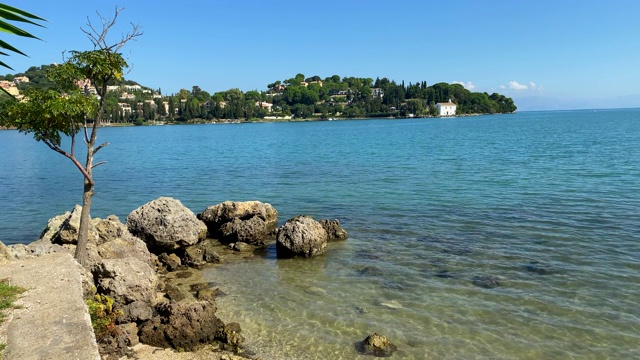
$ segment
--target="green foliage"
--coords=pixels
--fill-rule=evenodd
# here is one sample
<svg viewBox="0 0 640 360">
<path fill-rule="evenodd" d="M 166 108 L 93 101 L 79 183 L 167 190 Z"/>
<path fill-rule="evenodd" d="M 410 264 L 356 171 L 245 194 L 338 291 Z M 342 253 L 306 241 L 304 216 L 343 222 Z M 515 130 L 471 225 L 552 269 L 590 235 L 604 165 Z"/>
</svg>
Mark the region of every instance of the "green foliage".
<svg viewBox="0 0 640 360">
<path fill-rule="evenodd" d="M 117 330 L 115 323 L 118 317 L 122 315 L 122 311 L 117 311 L 113 309 L 114 300 L 106 295 L 96 294 L 93 299 L 86 300 L 88 311 L 91 318 L 92 326 L 96 335 L 97 336 L 114 335 Z"/>
<path fill-rule="evenodd" d="M 38 26 L 43 26 L 35 21 L 47 21 L 28 12 L 3 4 L 0 4 L 0 31 L 14 35 L 31 38 L 38 39 L 38 38 L 26 31 L 8 22 L 9 21 Z M 0 55 L 9 56 L 5 51 L 6 50 L 26 56 L 24 53 L 8 43 L 0 39 Z M 0 60 L 0 66 L 11 69 L 11 67 Z"/>
<path fill-rule="evenodd" d="M 26 102 L 14 102 L 6 108 L 6 116 L 2 117 L 5 126 L 14 126 L 21 132 L 33 134 L 35 140 L 40 141 L 59 147 L 61 143 L 61 135 L 71 136 L 76 134 L 81 128 L 85 121 L 85 117 L 93 113 L 96 108 L 95 99 L 87 97 L 77 91 L 69 92 L 64 94 L 58 91 L 50 89 L 38 89 L 34 88 L 25 91 Z"/>
<path fill-rule="evenodd" d="M 18 295 L 25 291 L 25 289 L 15 286 L 9 284 L 7 279 L 2 279 L 4 280 L 0 280 L 0 311 L 14 307 L 14 303 Z M 4 320 L 4 314 L 0 313 L 0 321 Z"/>
</svg>

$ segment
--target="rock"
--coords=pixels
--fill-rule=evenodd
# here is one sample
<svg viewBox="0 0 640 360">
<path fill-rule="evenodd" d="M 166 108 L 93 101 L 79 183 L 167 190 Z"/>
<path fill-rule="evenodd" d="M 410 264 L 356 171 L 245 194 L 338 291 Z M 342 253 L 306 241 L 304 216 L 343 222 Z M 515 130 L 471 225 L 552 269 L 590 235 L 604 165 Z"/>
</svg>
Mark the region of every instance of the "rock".
<svg viewBox="0 0 640 360">
<path fill-rule="evenodd" d="M 128 323 L 124 324 L 116 325 L 120 333 L 124 334 L 127 341 L 127 346 L 132 347 L 139 344 L 138 329 L 136 323 Z"/>
<path fill-rule="evenodd" d="M 359 313 L 358 314 L 364 315 L 362 314 L 368 314 L 369 312 L 370 311 L 366 308 L 361 306 L 355 306 L 355 310 Z"/>
<path fill-rule="evenodd" d="M 246 243 L 242 242 L 237 242 L 235 243 L 229 244 L 229 246 L 232 250 L 240 252 L 250 252 L 254 250 L 255 248 L 252 246 Z"/>
<path fill-rule="evenodd" d="M 62 244 L 76 244 L 79 231 L 80 224 L 80 220 L 82 208 L 80 205 L 76 205 L 69 215 L 62 223 L 58 231 L 52 239 L 51 238 L 52 242 Z"/>
<path fill-rule="evenodd" d="M 170 347 L 184 351 L 193 351 L 204 345 L 212 342 L 223 334 L 225 326 L 223 322 L 215 316 L 216 307 L 214 303 L 209 301 L 184 301 L 182 302 L 161 303 L 156 308 L 159 315 L 141 325 L 139 333 L 140 341 L 146 344 L 159 347 Z"/>
<path fill-rule="evenodd" d="M 178 286 L 174 285 L 168 282 L 165 286 L 164 291 L 166 295 L 166 297 L 175 302 L 181 301 L 185 299 L 189 299 L 192 298 L 191 293 L 188 291 Z"/>
<path fill-rule="evenodd" d="M 327 247 L 327 234 L 321 224 L 310 217 L 305 215 L 295 217 L 287 221 L 278 231 L 276 242 L 277 255 L 280 257 L 287 257 L 298 256 L 309 257 L 321 254 L 325 252 Z"/>
<path fill-rule="evenodd" d="M 16 259 L 21 260 L 40 256 L 53 253 L 69 253 L 73 255 L 75 248 L 68 245 L 64 246 L 57 244 L 52 244 L 49 240 L 39 239 L 27 245 L 21 244 L 16 244 L 9 246 L 13 255 L 14 255 Z"/>
<path fill-rule="evenodd" d="M 175 254 L 174 253 L 168 254 L 164 253 L 159 256 L 158 255 L 158 260 L 165 266 L 168 271 L 175 271 L 181 269 L 182 267 L 181 259 Z"/>
<path fill-rule="evenodd" d="M 372 266 L 367 266 L 363 268 L 359 270 L 358 269 L 358 274 L 362 276 L 365 276 L 380 277 L 384 275 L 384 272 L 380 269 L 376 267 Z"/>
<path fill-rule="evenodd" d="M 243 242 L 255 245 L 264 245 L 265 241 L 271 231 L 266 225 L 265 221 L 256 216 L 247 220 L 243 220 L 236 218 L 220 226 L 219 231 L 220 240 L 225 243 L 234 242 Z"/>
<path fill-rule="evenodd" d="M 122 316 L 118 317 L 117 321 L 120 323 L 143 321 L 150 319 L 153 313 L 153 309 L 158 279 L 156 274 L 149 264 L 135 258 L 127 258 L 123 259 L 104 259 L 98 264 L 94 268 L 92 272 L 97 286 L 98 293 L 106 295 L 110 297 L 114 300 L 114 308 L 123 312 Z"/>
<path fill-rule="evenodd" d="M 341 227 L 338 219 L 332 220 L 322 219 L 320 223 L 327 233 L 328 238 L 326 239 L 329 241 L 339 241 L 347 239 L 347 232 Z"/>
<path fill-rule="evenodd" d="M 240 333 L 241 331 L 239 323 L 232 322 L 232 323 L 227 324 L 219 330 L 217 334 L 216 333 L 216 338 L 225 343 L 232 345 L 237 346 L 241 345 L 244 341 L 244 337 Z"/>
<path fill-rule="evenodd" d="M 198 268 L 207 263 L 204 259 L 204 250 L 197 246 L 191 246 L 186 248 L 184 254 L 182 258 L 182 262 L 186 265 L 192 267 Z"/>
<path fill-rule="evenodd" d="M 384 336 L 377 333 L 368 336 L 361 342 L 356 344 L 356 348 L 359 353 L 365 355 L 371 355 L 379 357 L 390 357 L 397 349 L 396 345 L 392 343 Z"/>
<path fill-rule="evenodd" d="M 203 260 L 207 263 L 220 263 L 223 261 L 223 257 L 216 252 L 214 244 L 211 239 L 207 239 L 197 244 L 203 251 Z"/>
<path fill-rule="evenodd" d="M 197 268 L 201 267 L 207 263 L 221 263 L 224 258 L 215 251 L 215 247 L 211 239 L 206 239 L 198 244 L 186 248 L 182 257 L 182 263 L 185 265 Z"/>
<path fill-rule="evenodd" d="M 11 248 L 7 247 L 4 243 L 0 241 L 0 264 L 2 264 L 10 262 L 14 260 L 15 260 L 15 256 Z"/>
<path fill-rule="evenodd" d="M 204 300 L 211 301 L 215 300 L 216 294 L 215 290 L 208 288 L 204 288 L 206 289 L 201 289 L 197 291 L 196 298 L 199 300 Z M 218 290 L 220 289 L 215 289 Z"/>
<path fill-rule="evenodd" d="M 114 259 L 135 258 L 153 267 L 155 266 L 155 256 L 149 252 L 148 248 L 142 240 L 132 235 L 125 224 L 123 224 L 115 215 L 111 215 L 106 219 L 94 218 L 91 222 L 93 230 L 95 228 L 95 235 L 88 245 L 88 262 L 90 266 L 98 264 L 103 259 Z"/>
<path fill-rule="evenodd" d="M 525 269 L 530 272 L 532 272 L 541 275 L 547 275 L 552 274 L 557 272 L 555 268 L 552 266 L 548 264 L 537 261 L 532 261 L 525 265 Z"/>
<path fill-rule="evenodd" d="M 263 245 L 266 239 L 277 226 L 277 211 L 270 204 L 257 201 L 237 202 L 226 201 L 222 203 L 209 207 L 197 216 L 207 225 L 210 236 L 220 238 L 221 241 L 227 243 L 240 241 L 256 245 Z"/>
<path fill-rule="evenodd" d="M 46 242 L 62 245 L 76 245 L 79 232 L 81 212 L 83 207 L 79 205 L 75 205 L 74 209 L 70 212 L 53 217 L 48 221 L 47 226 L 43 231 L 40 238 Z M 96 235 L 96 229 L 89 223 L 89 241 L 95 240 Z"/>
<path fill-rule="evenodd" d="M 497 287 L 502 285 L 504 281 L 502 277 L 491 275 L 478 275 L 473 277 L 472 283 L 476 286 L 489 289 Z"/>
<path fill-rule="evenodd" d="M 183 205 L 179 200 L 167 197 L 161 197 L 146 204 L 133 211 L 127 218 L 126 224 L 130 232 L 144 240 L 152 251 L 156 252 L 171 251 L 193 245 L 206 237 L 206 227 L 204 223 L 197 219 L 194 213 Z"/>
<path fill-rule="evenodd" d="M 403 306 L 396 300 L 390 300 L 392 301 L 382 302 L 381 301 L 380 305 L 386 307 L 390 309 L 401 309 Z"/>
<path fill-rule="evenodd" d="M 43 230 L 41 234 L 40 239 L 46 240 L 48 242 L 53 242 L 54 238 L 58 235 L 63 223 L 71 216 L 71 212 L 68 211 L 63 214 L 55 216 L 48 220 L 47 227 Z M 77 205 L 75 206 L 74 211 L 81 206 Z"/>
<path fill-rule="evenodd" d="M 448 270 L 441 270 L 435 274 L 436 277 L 443 278 L 457 278 L 458 276 L 457 274 Z"/>
<path fill-rule="evenodd" d="M 309 294 L 314 295 L 326 295 L 327 293 L 328 292 L 324 289 L 318 287 L 312 286 L 308 287 L 307 287 L 304 291 Z"/>
</svg>

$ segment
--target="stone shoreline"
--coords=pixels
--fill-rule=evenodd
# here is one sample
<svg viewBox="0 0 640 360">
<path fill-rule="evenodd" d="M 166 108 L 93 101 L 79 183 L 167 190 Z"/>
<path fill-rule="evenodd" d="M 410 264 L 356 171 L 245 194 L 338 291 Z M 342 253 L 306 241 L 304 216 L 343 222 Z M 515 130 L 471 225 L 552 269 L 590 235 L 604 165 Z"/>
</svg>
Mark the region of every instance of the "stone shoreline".
<svg viewBox="0 0 640 360">
<path fill-rule="evenodd" d="M 318 222 L 304 215 L 289 220 L 281 228 L 277 229 L 277 212 L 271 205 L 255 201 L 241 202 L 226 202 L 209 207 L 197 216 L 174 198 L 159 198 L 136 209 L 127 217 L 126 225 L 113 215 L 106 219 L 92 218 L 89 236 L 89 261 L 84 268 L 77 266 L 81 270 L 83 298 L 88 299 L 102 299 L 106 296 L 113 301 L 113 319 L 106 329 L 96 333 L 102 358 L 171 359 L 181 358 L 181 354 L 191 354 L 185 358 L 230 359 L 260 359 L 258 351 L 244 348 L 241 325 L 233 322 L 225 323 L 214 315 L 216 310 L 215 298 L 225 293 L 204 281 L 200 269 L 252 258 L 256 250 L 276 242 L 279 256 L 314 256 L 325 252 L 328 241 L 344 240 L 347 236 L 337 220 L 325 220 Z M 74 253 L 79 225 L 80 206 L 71 211 L 50 219 L 40 239 L 28 245 L 21 244 L 1 246 L 4 261 L 22 262 L 58 254 L 66 255 Z"/>
</svg>

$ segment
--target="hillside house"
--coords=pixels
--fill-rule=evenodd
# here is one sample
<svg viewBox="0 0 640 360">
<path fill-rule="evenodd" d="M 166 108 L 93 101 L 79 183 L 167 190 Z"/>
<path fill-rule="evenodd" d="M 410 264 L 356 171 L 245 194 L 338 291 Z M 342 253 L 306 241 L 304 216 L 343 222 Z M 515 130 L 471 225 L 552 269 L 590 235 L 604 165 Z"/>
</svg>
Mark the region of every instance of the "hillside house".
<svg viewBox="0 0 640 360">
<path fill-rule="evenodd" d="M 457 105 L 451 101 L 451 99 L 448 100 L 450 101 L 443 103 L 438 103 L 436 104 L 437 112 L 438 116 L 455 116 L 456 112 Z"/>
</svg>

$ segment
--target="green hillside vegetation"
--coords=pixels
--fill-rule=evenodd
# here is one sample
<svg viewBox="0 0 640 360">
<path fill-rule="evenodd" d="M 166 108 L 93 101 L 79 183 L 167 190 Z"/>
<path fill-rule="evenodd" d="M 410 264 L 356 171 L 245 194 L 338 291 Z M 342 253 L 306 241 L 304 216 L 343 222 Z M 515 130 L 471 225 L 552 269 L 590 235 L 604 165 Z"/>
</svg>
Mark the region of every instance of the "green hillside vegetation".
<svg viewBox="0 0 640 360">
<path fill-rule="evenodd" d="M 112 84 L 115 88 L 106 95 L 106 111 L 112 123 L 131 123 L 142 124 L 154 121 L 174 123 L 213 121 L 224 119 L 244 121 L 262 119 L 266 117 L 275 118 L 290 117 L 297 118 L 338 118 L 391 117 L 395 118 L 436 116 L 436 103 L 451 100 L 456 103 L 458 115 L 477 114 L 511 113 L 518 109 L 511 98 L 495 93 L 472 92 L 457 84 L 438 83 L 428 86 L 426 81 L 406 84 L 383 78 L 364 78 L 332 76 L 323 79 L 318 76 L 307 77 L 299 73 L 295 77 L 270 83 L 264 91 L 253 90 L 244 92 L 236 88 L 212 94 L 194 85 L 191 90 L 181 89 L 178 93 L 167 96 L 162 95 L 160 89 L 155 90 L 142 86 L 133 81 L 125 80 Z M 20 91 L 30 87 L 45 88 L 53 86 L 45 74 L 52 65 L 44 65 L 39 67 L 32 67 L 24 73 L 0 76 L 0 80 L 11 80 L 18 76 L 27 76 L 31 81 L 17 84 Z"/>
</svg>

